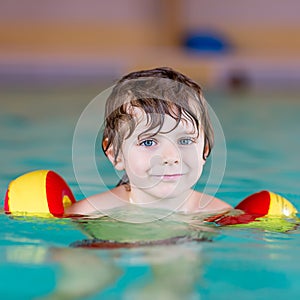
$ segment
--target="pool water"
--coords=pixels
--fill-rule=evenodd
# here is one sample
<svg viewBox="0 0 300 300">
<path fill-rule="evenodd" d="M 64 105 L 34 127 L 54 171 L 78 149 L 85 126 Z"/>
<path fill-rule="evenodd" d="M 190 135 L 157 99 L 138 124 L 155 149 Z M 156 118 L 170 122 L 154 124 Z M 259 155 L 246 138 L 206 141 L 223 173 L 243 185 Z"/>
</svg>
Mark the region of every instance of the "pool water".
<svg viewBox="0 0 300 300">
<path fill-rule="evenodd" d="M 2 299 L 185 299 L 282 299 L 299 297 L 300 287 L 298 283 L 300 264 L 298 258 L 300 247 L 299 228 L 285 233 L 254 229 L 222 227 L 203 233 L 209 239 L 202 242 L 190 241 L 174 244 L 118 249 L 95 250 L 71 247 L 73 243 L 89 238 L 88 231 L 83 231 L 77 222 L 67 219 L 43 219 L 31 217 L 12 218 L 0 213 L 0 295 Z M 300 194 L 298 184 L 300 180 L 300 163 L 298 157 L 300 148 L 299 129 L 300 100 L 297 93 L 271 93 L 225 94 L 209 91 L 206 97 L 219 118 L 226 138 L 227 148 L 227 163 L 225 175 L 217 196 L 234 206 L 249 194 L 264 189 L 279 193 L 289 199 L 300 211 Z M 22 173 L 37 169 L 53 169 L 64 177 L 79 200 L 83 197 L 74 175 L 72 164 L 72 138 L 75 126 L 81 112 L 93 97 L 100 91 L 98 87 L 59 87 L 5 90 L 1 91 L 0 132 L 1 155 L 0 160 L 0 195 L 3 200 L 8 182 Z M 163 223 L 156 229 L 150 224 L 142 224 L 138 235 L 145 240 L 160 230 L 173 230 L 188 235 L 190 231 L 177 220 Z M 109 239 L 109 234 L 133 236 L 128 226 L 116 221 L 106 222 L 100 220 L 97 225 Z M 93 194 L 104 189 L 87 173 L 84 178 L 87 188 Z M 116 176 L 107 170 L 107 183 L 114 184 Z M 207 230 L 197 221 L 195 225 L 200 233 Z"/>
</svg>

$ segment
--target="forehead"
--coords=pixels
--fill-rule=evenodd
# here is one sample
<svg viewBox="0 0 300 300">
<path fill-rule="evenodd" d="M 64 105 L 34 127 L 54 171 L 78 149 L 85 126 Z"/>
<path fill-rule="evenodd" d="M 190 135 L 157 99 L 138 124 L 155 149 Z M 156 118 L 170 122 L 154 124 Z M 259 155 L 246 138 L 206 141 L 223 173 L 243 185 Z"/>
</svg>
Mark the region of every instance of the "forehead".
<svg viewBox="0 0 300 300">
<path fill-rule="evenodd" d="M 136 122 L 135 133 L 140 134 L 146 131 L 149 133 L 165 133 L 170 132 L 175 130 L 178 131 L 186 132 L 190 133 L 199 131 L 197 130 L 195 121 L 189 117 L 184 111 L 178 121 L 177 116 L 174 111 L 174 117 L 167 114 L 153 113 L 147 114 L 140 108 L 134 107 L 132 110 L 132 115 Z M 153 119 L 158 120 L 158 122 L 154 122 L 154 127 L 152 123 Z"/>
</svg>

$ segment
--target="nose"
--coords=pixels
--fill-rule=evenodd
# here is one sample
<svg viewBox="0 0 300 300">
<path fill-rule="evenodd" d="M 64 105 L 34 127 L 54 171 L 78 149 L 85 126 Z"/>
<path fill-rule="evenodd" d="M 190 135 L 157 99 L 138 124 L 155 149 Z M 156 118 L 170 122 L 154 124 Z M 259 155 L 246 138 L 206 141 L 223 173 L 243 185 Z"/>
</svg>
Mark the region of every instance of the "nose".
<svg viewBox="0 0 300 300">
<path fill-rule="evenodd" d="M 180 153 L 178 148 L 175 144 L 170 141 L 166 142 L 162 149 L 162 154 L 161 152 L 163 164 L 166 165 L 178 164 L 180 161 Z"/>
</svg>

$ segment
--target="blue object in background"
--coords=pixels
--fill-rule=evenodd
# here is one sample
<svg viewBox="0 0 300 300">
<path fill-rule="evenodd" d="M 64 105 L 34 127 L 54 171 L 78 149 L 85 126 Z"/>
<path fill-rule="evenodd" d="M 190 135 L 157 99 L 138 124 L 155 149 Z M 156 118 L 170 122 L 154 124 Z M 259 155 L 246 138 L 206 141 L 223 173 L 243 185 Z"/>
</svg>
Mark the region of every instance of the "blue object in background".
<svg viewBox="0 0 300 300">
<path fill-rule="evenodd" d="M 206 31 L 202 31 L 204 32 L 198 32 L 188 33 L 184 39 L 184 46 L 189 49 L 194 50 L 198 52 L 202 52 L 223 53 L 229 51 L 231 48 L 230 44 L 226 39 L 226 38 L 217 33 Z"/>
</svg>

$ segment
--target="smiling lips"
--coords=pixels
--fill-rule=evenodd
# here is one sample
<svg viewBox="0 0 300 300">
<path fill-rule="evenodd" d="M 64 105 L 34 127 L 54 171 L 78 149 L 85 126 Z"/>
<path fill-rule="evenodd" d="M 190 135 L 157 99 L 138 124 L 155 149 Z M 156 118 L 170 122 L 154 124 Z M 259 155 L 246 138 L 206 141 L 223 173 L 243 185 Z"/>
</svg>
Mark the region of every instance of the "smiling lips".
<svg viewBox="0 0 300 300">
<path fill-rule="evenodd" d="M 184 175 L 182 174 L 166 174 L 162 175 L 152 175 L 155 177 L 161 178 L 163 182 L 164 181 L 175 181 L 182 177 Z"/>
</svg>

